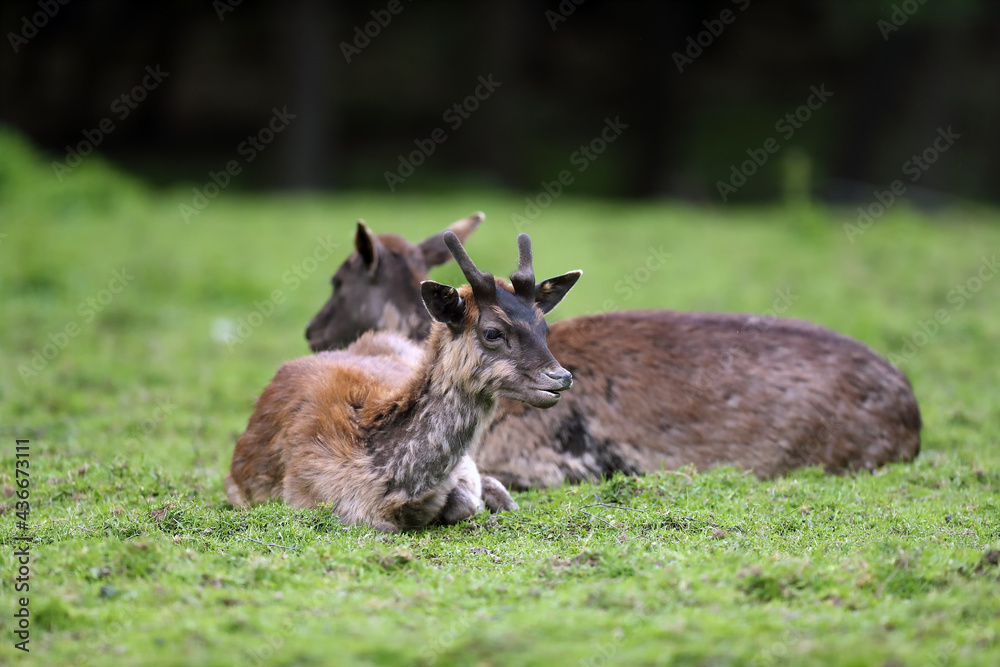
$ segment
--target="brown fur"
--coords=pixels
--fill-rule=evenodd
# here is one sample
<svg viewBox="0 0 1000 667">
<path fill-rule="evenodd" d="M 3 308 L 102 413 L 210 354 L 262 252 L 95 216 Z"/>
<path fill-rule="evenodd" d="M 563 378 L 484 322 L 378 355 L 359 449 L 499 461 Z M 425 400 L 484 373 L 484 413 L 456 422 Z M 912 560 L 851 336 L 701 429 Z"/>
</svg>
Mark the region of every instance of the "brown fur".
<svg viewBox="0 0 1000 667">
<path fill-rule="evenodd" d="M 355 245 L 357 249 L 332 277 L 334 292 L 322 310 L 313 318 L 306 330 L 307 340 L 316 341 L 315 349 L 344 349 L 365 330 L 395 331 L 422 343 L 429 334 L 431 321 L 420 297 L 420 282 L 427 277 L 428 268 L 452 260 L 440 233 L 417 245 L 410 244 L 402 237 L 391 234 L 376 235 L 360 220 L 356 230 Z M 477 213 L 448 227 L 463 242 L 483 220 L 483 214 Z"/>
<path fill-rule="evenodd" d="M 574 376 L 574 387 L 555 408 L 545 412 L 502 401 L 476 458 L 481 470 L 513 488 L 537 487 L 597 478 L 618 470 L 637 474 L 693 464 L 701 470 L 716 465 L 737 465 L 770 477 L 798 467 L 816 465 L 832 472 L 855 468 L 871 469 L 889 462 L 912 460 L 920 450 L 920 412 L 906 376 L 860 342 L 807 322 L 747 315 L 690 313 L 667 311 L 637 311 L 576 318 L 553 324 L 548 339 L 549 349 Z"/>
<path fill-rule="evenodd" d="M 732 464 L 750 469 L 763 476 L 779 475 L 800 466 L 817 465 L 830 472 L 874 468 L 890 462 L 911 460 L 919 453 L 921 420 L 918 406 L 907 377 L 864 344 L 822 327 L 801 321 L 748 315 L 642 311 L 573 318 L 553 324 L 548 339 L 549 350 L 575 377 L 574 387 L 555 408 L 543 411 L 509 401 L 502 401 L 475 457 L 479 467 L 513 488 L 540 487 L 597 478 L 615 471 L 639 474 L 694 464 L 699 468 Z M 311 336 L 314 351 L 334 346 L 337 338 L 350 337 L 355 323 L 319 314 L 311 327 L 337 331 L 337 337 Z M 414 296 L 398 285 L 381 298 L 404 304 Z M 380 264 L 402 270 L 397 258 L 418 248 L 382 254 Z M 346 281 L 353 279 L 348 260 L 339 272 Z M 361 322 L 362 329 L 377 326 L 377 321 Z M 365 301 L 362 288 L 354 296 Z"/>
<path fill-rule="evenodd" d="M 424 349 L 396 333 L 368 332 L 343 351 L 326 352 L 284 363 L 258 400 L 245 433 L 237 440 L 230 473 L 225 482 L 227 497 L 239 506 L 279 499 L 296 508 L 325 504 L 347 524 L 366 524 L 388 532 L 418 527 L 436 521 L 452 523 L 469 517 L 485 505 L 496 512 L 517 507 L 499 481 L 481 477 L 467 451 L 476 447 L 495 407 L 497 397 L 517 398 L 544 407 L 558 402 L 558 393 L 569 386 L 569 374 L 557 364 L 545 346 L 546 325 L 534 313 L 546 305 L 536 305 L 533 296 L 516 296 L 507 282 L 478 272 L 459 245 L 450 249 L 464 257 L 463 271 L 475 284 L 456 289 L 426 281 L 422 299 L 437 318 Z M 522 265 L 531 252 L 526 237 L 522 238 Z M 486 339 L 486 332 L 502 332 L 503 339 Z"/>
</svg>

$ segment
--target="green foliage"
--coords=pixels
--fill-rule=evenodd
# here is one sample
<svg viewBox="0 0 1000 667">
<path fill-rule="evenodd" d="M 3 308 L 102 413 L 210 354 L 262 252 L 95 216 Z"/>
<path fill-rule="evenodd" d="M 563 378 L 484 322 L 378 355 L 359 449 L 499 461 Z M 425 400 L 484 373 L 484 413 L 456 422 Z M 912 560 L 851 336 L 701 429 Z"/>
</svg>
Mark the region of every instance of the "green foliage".
<svg viewBox="0 0 1000 667">
<path fill-rule="evenodd" d="M 669 205 L 559 199 L 531 226 L 539 277 L 582 267 L 586 275 L 554 316 L 639 307 L 766 312 L 784 289 L 796 297 L 784 314 L 821 322 L 897 356 L 937 309 L 947 309 L 951 319 L 901 364 L 913 381 L 925 418 L 924 449 L 917 462 L 838 478 L 805 469 L 782 479 L 760 480 L 739 470 L 681 471 L 517 494 L 521 511 L 396 536 L 342 525 L 323 510 L 294 510 L 278 504 L 235 510 L 226 503 L 221 480 L 256 396 L 282 361 L 307 352 L 302 328 L 328 295 L 328 278 L 349 250 L 354 219 L 416 240 L 477 209 L 489 218 L 467 245 L 480 267 L 499 272 L 515 268 L 513 213 L 524 211 L 521 198 L 485 192 L 435 198 L 361 194 L 325 197 L 239 196 L 225 192 L 186 225 L 177 210 L 191 192 L 149 192 L 90 159 L 59 183 L 32 150 L 3 134 L 0 150 L 0 435 L 3 439 L 0 572 L 9 581 L 14 570 L 14 438 L 31 438 L 32 652 L 41 664 L 560 664 L 997 664 L 999 589 L 1000 402 L 995 391 L 1000 281 L 989 281 L 958 310 L 947 298 L 1000 243 L 996 212 L 951 212 L 945 225 L 898 206 L 851 244 L 841 228 L 852 216 L 814 207 L 807 225 L 793 209 L 696 209 Z M 9 662 L 15 593 L 0 588 L 0 663 Z M 246 337 L 229 346 L 224 338 L 277 292 L 283 295 Z M 89 306 L 122 268 L 134 277 L 100 309 Z M 662 269 L 642 274 L 651 247 L 672 254 Z M 328 236 L 341 247 L 327 259 L 316 260 L 317 239 Z M 52 341 L 72 323 L 80 329 L 62 346 Z M 456 267 L 434 271 L 438 280 L 460 281 Z M 46 360 L 45 345 L 61 348 Z"/>
</svg>

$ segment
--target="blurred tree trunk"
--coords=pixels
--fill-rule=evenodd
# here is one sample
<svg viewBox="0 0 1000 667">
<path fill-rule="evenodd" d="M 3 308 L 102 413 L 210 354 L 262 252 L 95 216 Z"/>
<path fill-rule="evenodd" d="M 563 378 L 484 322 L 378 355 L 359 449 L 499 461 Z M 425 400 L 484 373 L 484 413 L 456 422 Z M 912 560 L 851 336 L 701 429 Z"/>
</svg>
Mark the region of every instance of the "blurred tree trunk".
<svg viewBox="0 0 1000 667">
<path fill-rule="evenodd" d="M 683 136 L 682 121 L 682 99 L 678 92 L 678 77 L 682 76 L 673 62 L 672 53 L 683 48 L 691 17 L 691 10 L 685 3 L 661 2 L 646 3 L 639 26 L 642 42 L 638 57 L 641 75 L 633 77 L 634 86 L 632 107 L 638 115 L 634 124 L 643 135 L 639 141 L 640 151 L 634 181 L 634 190 L 628 194 L 636 196 L 659 196 L 676 193 L 679 184 L 675 182 L 674 168 L 678 138 Z"/>
<path fill-rule="evenodd" d="M 281 144 L 280 172 L 276 180 L 282 187 L 314 189 L 336 185 L 339 151 L 335 144 L 337 111 L 335 107 L 336 89 L 333 77 L 335 70 L 330 59 L 337 57 L 334 35 L 337 18 L 335 5 L 316 0 L 296 0 L 285 6 L 284 44 L 288 46 L 284 68 L 288 75 L 287 102 L 289 113 L 296 116 L 287 129 L 287 136 Z"/>
<path fill-rule="evenodd" d="M 523 81 L 524 45 L 535 33 L 525 0 L 492 0 L 477 4 L 473 24 L 477 26 L 474 41 L 481 49 L 480 54 L 470 54 L 470 61 L 480 64 L 480 70 L 469 76 L 470 90 L 476 86 L 476 75 L 487 77 L 492 74 L 503 86 L 481 106 L 481 120 L 469 127 L 476 136 L 472 145 L 477 147 L 478 163 L 489 167 L 494 177 L 502 185 L 508 187 L 524 186 L 520 164 L 520 143 L 526 133 L 521 105 L 525 103 L 523 91 L 517 87 L 517 81 Z M 542 11 L 537 11 L 540 22 Z"/>
</svg>

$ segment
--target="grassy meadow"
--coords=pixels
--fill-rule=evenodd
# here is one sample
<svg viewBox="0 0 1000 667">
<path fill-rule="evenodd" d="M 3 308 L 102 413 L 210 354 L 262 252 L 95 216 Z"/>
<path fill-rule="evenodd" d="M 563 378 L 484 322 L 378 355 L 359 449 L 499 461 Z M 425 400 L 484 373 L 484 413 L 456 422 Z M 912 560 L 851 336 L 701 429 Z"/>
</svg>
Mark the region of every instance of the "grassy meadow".
<svg viewBox="0 0 1000 667">
<path fill-rule="evenodd" d="M 686 470 L 515 495 L 521 511 L 396 536 L 341 525 L 327 514 L 270 504 L 247 510 L 228 505 L 221 482 L 255 399 L 282 361 L 308 353 L 303 327 L 328 296 L 330 276 L 350 250 L 355 219 L 418 240 L 477 210 L 488 218 L 466 245 L 480 267 L 502 274 L 516 267 L 514 214 L 525 215 L 525 196 L 485 191 L 413 196 L 405 190 L 321 196 L 256 195 L 226 190 L 186 222 L 179 207 L 192 202 L 191 187 L 156 192 L 92 157 L 59 182 L 47 162 L 15 136 L 0 135 L 0 559 L 0 664 L 100 665 L 774 665 L 1000 665 L 1000 397 L 996 359 L 1000 338 L 1000 278 L 990 274 L 1000 243 L 1000 211 L 971 207 L 926 215 L 898 203 L 859 236 L 844 232 L 857 213 L 805 205 L 746 208 L 578 199 L 570 189 L 528 224 L 539 278 L 580 267 L 585 275 L 551 319 L 614 308 L 765 312 L 811 320 L 858 338 L 899 363 L 914 385 L 924 416 L 923 450 L 916 462 L 838 478 L 807 470 L 764 481 L 737 469 Z M 30 594 L 13 590 L 19 560 L 15 439 L 30 439 Z M 14 648 L 19 599 L 30 596 L 30 656 Z M 643 269 L 653 250 L 671 255 L 655 272 Z M 438 281 L 461 281 L 453 263 L 432 273 Z"/>
</svg>

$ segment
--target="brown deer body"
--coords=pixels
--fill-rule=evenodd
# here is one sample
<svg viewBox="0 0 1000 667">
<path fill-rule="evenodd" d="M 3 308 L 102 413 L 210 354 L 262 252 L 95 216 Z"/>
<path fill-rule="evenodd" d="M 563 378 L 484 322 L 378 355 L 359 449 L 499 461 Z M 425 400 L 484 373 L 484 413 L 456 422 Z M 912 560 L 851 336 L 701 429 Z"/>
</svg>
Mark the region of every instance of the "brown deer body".
<svg viewBox="0 0 1000 667">
<path fill-rule="evenodd" d="M 368 333 L 343 351 L 327 352 L 285 363 L 258 400 L 246 432 L 238 439 L 225 489 L 232 504 L 240 506 L 278 498 L 297 508 L 325 503 L 347 524 L 366 524 L 385 531 L 405 530 L 435 522 L 452 523 L 469 517 L 485 505 L 495 512 L 517 506 L 497 480 L 481 476 L 469 455 L 488 426 L 498 397 L 524 401 L 540 408 L 552 407 L 571 383 L 571 375 L 558 365 L 546 347 L 544 313 L 554 307 L 580 276 L 577 271 L 534 285 L 528 237 L 519 237 L 520 262 L 511 284 L 478 271 L 454 234 L 444 239 L 472 285 L 457 289 L 427 280 L 420 284 L 421 299 L 434 322 L 424 348 L 393 332 Z"/>
<path fill-rule="evenodd" d="M 889 462 L 911 460 L 919 453 L 921 420 L 918 406 L 907 377 L 864 344 L 817 325 L 797 320 L 734 314 L 687 313 L 664 311 L 615 312 L 574 318 L 552 324 L 548 339 L 550 352 L 575 376 L 574 389 L 552 410 L 544 411 L 502 400 L 475 456 L 479 468 L 513 488 L 541 487 L 599 477 L 617 471 L 639 474 L 694 464 L 700 469 L 716 465 L 737 465 L 769 477 L 797 467 L 815 465 L 832 472 L 854 469 L 871 469 Z M 443 262 L 438 235 L 415 247 L 394 234 L 376 237 L 361 223 L 356 240 L 357 250 L 335 274 L 335 294 L 310 324 L 306 334 L 313 350 L 339 348 L 367 329 L 380 327 L 381 314 L 413 312 L 414 289 L 407 286 L 425 276 L 429 266 Z M 465 239 L 483 218 L 480 213 L 450 227 Z M 345 294 L 353 302 L 366 302 L 368 318 L 341 300 Z M 427 323 L 410 323 L 409 334 L 419 337 Z"/>
</svg>

